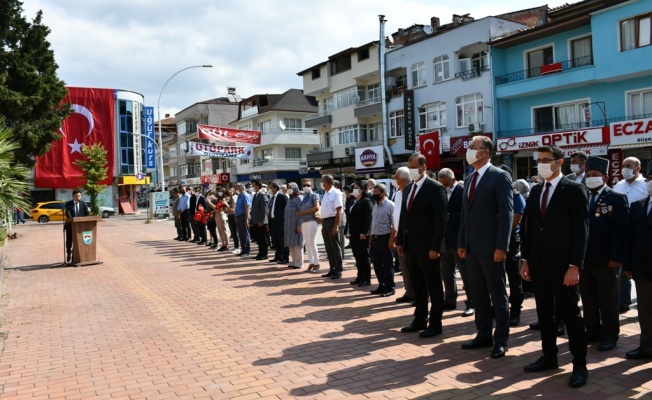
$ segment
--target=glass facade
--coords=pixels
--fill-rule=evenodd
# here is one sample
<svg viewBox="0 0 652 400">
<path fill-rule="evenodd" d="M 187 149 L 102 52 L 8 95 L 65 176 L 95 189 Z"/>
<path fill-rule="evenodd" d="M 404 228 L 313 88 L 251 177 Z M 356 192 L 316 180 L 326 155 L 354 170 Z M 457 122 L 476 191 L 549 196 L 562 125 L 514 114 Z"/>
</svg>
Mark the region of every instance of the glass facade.
<svg viewBox="0 0 652 400">
<path fill-rule="evenodd" d="M 141 168 L 145 161 L 144 147 L 138 144 L 146 140 L 138 135 L 142 134 L 141 129 L 145 123 L 144 108 L 142 104 L 129 100 L 124 100 L 120 99 L 118 102 L 118 113 L 119 133 L 120 137 L 119 144 L 119 175 L 134 175 L 139 172 L 144 171 L 136 171 L 136 164 Z M 140 161 L 136 163 L 136 147 L 140 148 Z"/>
</svg>

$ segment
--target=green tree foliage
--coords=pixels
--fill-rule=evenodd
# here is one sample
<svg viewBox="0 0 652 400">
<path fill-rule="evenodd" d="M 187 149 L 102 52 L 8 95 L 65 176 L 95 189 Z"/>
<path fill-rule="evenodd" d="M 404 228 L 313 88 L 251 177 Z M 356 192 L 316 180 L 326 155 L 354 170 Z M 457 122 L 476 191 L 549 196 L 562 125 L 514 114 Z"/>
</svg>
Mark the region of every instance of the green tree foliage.
<svg viewBox="0 0 652 400">
<path fill-rule="evenodd" d="M 85 193 L 89 195 L 90 199 L 90 208 L 93 215 L 99 215 L 100 211 L 98 197 L 107 186 L 99 183 L 107 178 L 108 167 L 107 152 L 101 143 L 95 143 L 89 146 L 85 145 L 82 146 L 82 153 L 84 157 L 77 160 L 72 163 L 79 167 L 83 172 L 83 178 L 86 182 L 84 188 Z"/>
<path fill-rule="evenodd" d="M 54 54 L 47 39 L 50 29 L 42 23 L 42 12 L 39 11 L 33 21 L 29 22 L 23 15 L 22 2 L 17 0 L 0 0 L 0 96 L 0 116 L 5 116 L 6 124 L 13 132 L 13 140 L 19 144 L 14 161 L 31 168 L 35 162 L 34 157 L 43 155 L 49 150 L 53 141 L 61 139 L 61 135 L 57 131 L 61 126 L 63 121 L 71 112 L 70 107 L 60 107 L 60 103 L 67 93 L 65 83 L 57 77 L 58 66 L 55 61 Z"/>
<path fill-rule="evenodd" d="M 32 208 L 28 198 L 24 197 L 28 194 L 27 177 L 30 171 L 22 165 L 14 162 L 14 156 L 15 152 L 18 147 L 17 143 L 11 141 L 13 133 L 5 125 L 2 117 L 0 117 L 0 216 L 5 217 L 8 213 L 12 213 L 15 207 L 25 210 Z"/>
</svg>

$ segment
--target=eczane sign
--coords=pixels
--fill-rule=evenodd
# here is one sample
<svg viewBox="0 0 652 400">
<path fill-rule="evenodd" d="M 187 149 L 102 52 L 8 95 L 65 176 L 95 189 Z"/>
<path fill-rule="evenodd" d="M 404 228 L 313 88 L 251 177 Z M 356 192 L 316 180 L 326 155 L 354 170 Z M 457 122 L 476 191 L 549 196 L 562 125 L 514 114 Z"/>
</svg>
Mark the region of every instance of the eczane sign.
<svg viewBox="0 0 652 400">
<path fill-rule="evenodd" d="M 612 145 L 634 144 L 643 144 L 648 143 L 652 145 L 652 118 L 648 118 L 646 119 L 641 119 L 615 122 L 610 124 L 611 142 Z"/>
</svg>

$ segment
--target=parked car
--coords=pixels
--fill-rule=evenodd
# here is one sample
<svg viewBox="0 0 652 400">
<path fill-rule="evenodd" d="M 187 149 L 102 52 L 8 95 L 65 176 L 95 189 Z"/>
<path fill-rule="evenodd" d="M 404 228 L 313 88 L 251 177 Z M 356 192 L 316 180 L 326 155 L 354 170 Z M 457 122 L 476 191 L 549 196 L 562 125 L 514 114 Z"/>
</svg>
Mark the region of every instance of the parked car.
<svg viewBox="0 0 652 400">
<path fill-rule="evenodd" d="M 65 206 L 66 202 L 62 200 L 58 201 L 40 202 L 31 210 L 31 219 L 40 223 L 46 223 L 50 221 L 61 221 L 65 220 Z"/>
<path fill-rule="evenodd" d="M 111 216 L 115 215 L 115 209 L 108 207 L 100 206 L 100 210 L 102 218 L 108 218 Z M 90 209 L 90 202 L 86 202 L 89 207 Z"/>
</svg>

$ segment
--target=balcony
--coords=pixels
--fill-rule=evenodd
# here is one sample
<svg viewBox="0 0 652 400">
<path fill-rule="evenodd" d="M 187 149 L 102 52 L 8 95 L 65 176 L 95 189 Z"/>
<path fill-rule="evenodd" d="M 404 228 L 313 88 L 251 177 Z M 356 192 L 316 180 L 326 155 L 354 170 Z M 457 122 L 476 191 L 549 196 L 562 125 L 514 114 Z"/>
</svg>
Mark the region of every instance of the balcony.
<svg viewBox="0 0 652 400">
<path fill-rule="evenodd" d="M 393 85 L 386 89 L 386 100 L 388 103 L 391 99 L 396 98 L 402 97 L 403 93 L 403 92 L 406 88 L 405 86 L 401 86 Z"/>
<path fill-rule="evenodd" d="M 240 119 L 243 119 L 258 114 L 258 107 L 256 106 L 245 110 L 242 110 Z"/>
<path fill-rule="evenodd" d="M 380 98 L 367 99 L 369 100 L 360 101 L 356 106 L 354 110 L 354 116 L 357 118 L 364 117 L 368 117 L 378 115 L 380 115 L 382 111 L 381 100 Z"/>
<path fill-rule="evenodd" d="M 560 73 L 584 66 L 593 66 L 593 59 L 592 55 L 559 62 L 551 64 L 501 75 L 495 77 L 495 82 L 496 86 L 542 76 Z"/>
<path fill-rule="evenodd" d="M 329 125 L 332 123 L 332 110 L 323 110 L 318 113 L 308 114 L 305 118 L 305 124 L 306 128 L 310 128 Z"/>
<path fill-rule="evenodd" d="M 311 129 L 288 129 L 282 130 L 278 128 L 274 128 L 262 133 L 260 146 L 276 144 L 283 145 L 293 144 L 312 145 L 319 146 L 320 142 L 319 135 L 317 135 L 315 130 Z"/>
<path fill-rule="evenodd" d="M 462 80 L 466 80 L 474 78 L 479 77 L 481 76 L 483 71 L 487 71 L 490 69 L 488 64 L 484 66 L 470 69 L 470 70 L 460 72 L 455 74 L 455 78 L 461 78 Z"/>
<path fill-rule="evenodd" d="M 272 158 L 270 159 L 253 159 L 247 164 L 238 165 L 238 174 L 244 174 L 275 171 L 288 171 L 297 170 L 302 166 L 301 162 L 306 163 L 306 158 Z"/>
</svg>

